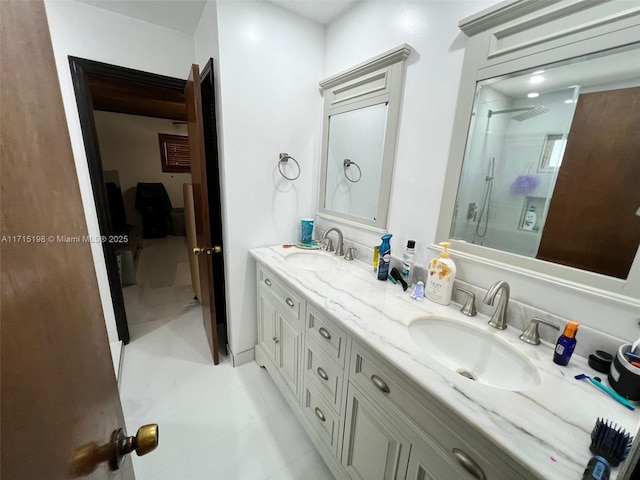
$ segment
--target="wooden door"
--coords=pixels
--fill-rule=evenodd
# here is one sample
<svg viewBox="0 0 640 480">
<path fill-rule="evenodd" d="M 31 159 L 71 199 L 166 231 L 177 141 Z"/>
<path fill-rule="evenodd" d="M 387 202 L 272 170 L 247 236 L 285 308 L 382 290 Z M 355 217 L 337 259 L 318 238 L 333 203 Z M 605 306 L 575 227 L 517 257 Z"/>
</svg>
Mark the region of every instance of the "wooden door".
<svg viewBox="0 0 640 480">
<path fill-rule="evenodd" d="M 196 228 L 196 235 L 199 252 L 198 259 L 201 293 L 200 301 L 202 306 L 204 326 L 215 365 L 219 363 L 219 358 L 216 309 L 214 293 L 213 267 L 212 258 L 214 251 L 211 244 L 211 227 L 209 209 L 209 198 L 205 149 L 204 130 L 199 70 L 198 65 L 192 65 L 184 91 L 185 97 L 190 154 Z"/>
<path fill-rule="evenodd" d="M 74 478 L 72 460 L 80 447 L 106 444 L 115 429 L 125 425 L 113 368 L 85 220 L 44 7 L 41 1 L 3 0 L 0 4 L 2 75 L 0 102 L 2 107 L 1 154 L 1 308 L 1 409 L 2 439 L 0 454 L 3 480 Z M 122 468 L 112 473 L 104 462 L 93 473 L 81 477 L 95 479 L 134 479 L 131 461 L 127 459 Z"/>
<path fill-rule="evenodd" d="M 640 243 L 640 217 L 636 213 L 640 205 L 640 87 L 580 95 L 544 228 L 537 258 L 619 278 L 626 279 Z"/>
</svg>

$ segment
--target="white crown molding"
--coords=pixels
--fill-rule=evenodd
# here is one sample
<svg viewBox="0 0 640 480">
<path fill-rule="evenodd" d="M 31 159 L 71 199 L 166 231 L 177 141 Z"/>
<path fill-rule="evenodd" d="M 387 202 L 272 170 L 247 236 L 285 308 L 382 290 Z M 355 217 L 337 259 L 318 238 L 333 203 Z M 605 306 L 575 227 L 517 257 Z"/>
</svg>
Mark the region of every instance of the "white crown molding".
<svg viewBox="0 0 640 480">
<path fill-rule="evenodd" d="M 358 64 L 352 68 L 344 71 L 322 80 L 319 84 L 322 89 L 326 90 L 355 78 L 404 60 L 410 55 L 413 50 L 411 46 L 405 43 L 368 60 Z"/>
</svg>

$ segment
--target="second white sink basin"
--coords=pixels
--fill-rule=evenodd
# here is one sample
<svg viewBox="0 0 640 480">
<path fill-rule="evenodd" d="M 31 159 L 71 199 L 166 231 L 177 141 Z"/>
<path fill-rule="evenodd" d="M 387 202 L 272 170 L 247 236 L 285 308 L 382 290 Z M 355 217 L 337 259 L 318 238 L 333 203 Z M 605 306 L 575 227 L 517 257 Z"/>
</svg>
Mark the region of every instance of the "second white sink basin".
<svg viewBox="0 0 640 480">
<path fill-rule="evenodd" d="M 522 354 L 503 340 L 497 337 L 500 332 L 489 332 L 452 319 L 441 317 L 424 317 L 413 321 L 409 327 L 411 336 L 424 353 L 431 357 L 445 367 L 468 378 L 492 387 L 513 391 L 524 391 L 540 384 L 540 375 L 536 367 Z"/>
<path fill-rule="evenodd" d="M 312 271 L 328 271 L 338 266 L 338 260 L 330 254 L 320 251 L 301 251 L 299 252 L 291 253 L 285 257 L 285 262 L 292 267 Z"/>
</svg>

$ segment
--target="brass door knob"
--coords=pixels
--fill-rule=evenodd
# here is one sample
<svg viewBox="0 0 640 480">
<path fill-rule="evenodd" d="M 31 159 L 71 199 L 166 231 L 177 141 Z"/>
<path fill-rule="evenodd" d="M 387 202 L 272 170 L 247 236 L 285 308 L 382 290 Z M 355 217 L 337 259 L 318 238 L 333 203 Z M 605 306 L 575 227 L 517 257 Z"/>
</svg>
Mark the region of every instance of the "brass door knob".
<svg viewBox="0 0 640 480">
<path fill-rule="evenodd" d="M 200 247 L 193 247 L 193 249 L 192 250 L 195 255 L 199 255 L 202 254 L 204 249 Z"/>
<path fill-rule="evenodd" d="M 110 466 L 113 470 L 117 470 L 121 466 L 125 456 L 135 451 L 138 456 L 146 455 L 157 448 L 159 441 L 159 426 L 156 424 L 148 424 L 139 428 L 135 437 L 131 436 L 127 438 L 122 427 L 113 432 L 112 437 L 113 454 L 110 460 Z"/>
<path fill-rule="evenodd" d="M 222 251 L 222 247 L 218 245 L 214 246 L 213 249 L 214 253 L 221 253 Z"/>
<path fill-rule="evenodd" d="M 110 442 L 100 446 L 93 442 L 88 443 L 78 448 L 75 452 L 71 467 L 71 472 L 73 477 L 81 477 L 86 476 L 95 471 L 98 465 L 107 461 L 111 470 L 118 470 L 122 464 L 126 455 L 134 451 L 140 456 L 144 455 L 156 449 L 159 439 L 159 428 L 157 424 L 149 424 L 141 427 L 138 431 L 135 437 L 127 437 L 123 429 L 119 428 L 112 433 Z"/>
</svg>

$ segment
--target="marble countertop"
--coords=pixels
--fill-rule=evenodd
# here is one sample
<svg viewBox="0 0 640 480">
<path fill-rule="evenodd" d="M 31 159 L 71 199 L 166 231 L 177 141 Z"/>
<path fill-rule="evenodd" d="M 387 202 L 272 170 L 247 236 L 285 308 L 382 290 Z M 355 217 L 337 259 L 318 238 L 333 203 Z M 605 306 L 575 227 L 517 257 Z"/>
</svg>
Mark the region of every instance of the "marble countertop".
<svg viewBox="0 0 640 480">
<path fill-rule="evenodd" d="M 360 261 L 346 261 L 329 253 L 317 252 L 336 258 L 336 267 L 328 271 L 315 272 L 291 267 L 284 258 L 302 250 L 277 246 L 250 249 L 251 256 L 277 274 L 302 295 L 326 312 L 353 335 L 391 363 L 463 419 L 483 432 L 537 476 L 546 480 L 563 480 L 580 479 L 591 456 L 589 449 L 591 432 L 598 417 L 610 420 L 635 436 L 639 417 L 638 410 L 630 411 L 585 380 L 575 380 L 574 376 L 582 373 L 605 378 L 589 367 L 585 358 L 574 355 L 566 368 L 553 364 L 553 346 L 545 343 L 537 346 L 528 345 L 518 339 L 520 331 L 510 327 L 502 331 L 487 326 L 487 316 L 467 317 L 459 312 L 459 305 L 442 306 L 427 300 L 419 302 L 410 298 L 411 287 L 406 291 L 389 281 L 378 281 L 371 265 Z M 537 368 L 541 377 L 540 385 L 529 390 L 517 392 L 502 390 L 471 381 L 443 367 L 421 350 L 409 334 L 408 325 L 417 317 L 431 314 L 447 316 L 474 326 L 501 338 L 527 357 Z M 616 479 L 618 469 L 614 469 L 611 478 Z"/>
</svg>

